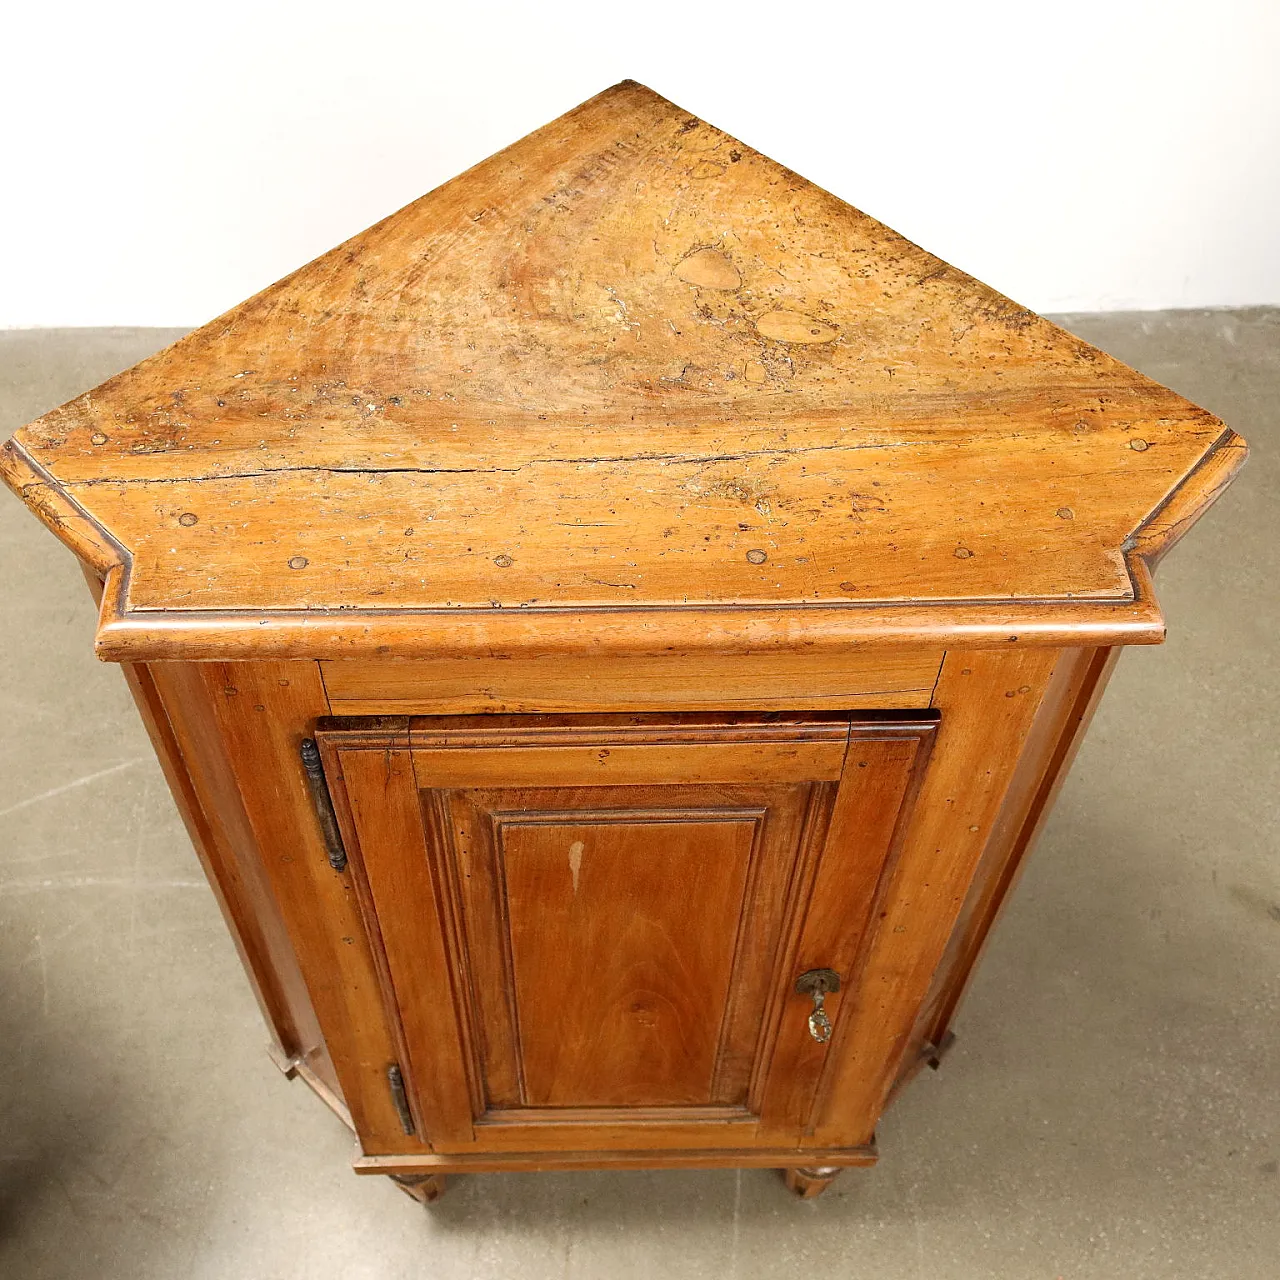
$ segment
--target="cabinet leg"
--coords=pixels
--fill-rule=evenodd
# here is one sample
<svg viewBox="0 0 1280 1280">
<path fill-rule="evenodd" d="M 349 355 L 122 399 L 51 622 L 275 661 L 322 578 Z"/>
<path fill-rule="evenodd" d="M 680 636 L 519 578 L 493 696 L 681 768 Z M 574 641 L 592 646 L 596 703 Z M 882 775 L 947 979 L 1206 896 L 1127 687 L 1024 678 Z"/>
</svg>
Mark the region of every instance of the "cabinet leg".
<svg viewBox="0 0 1280 1280">
<path fill-rule="evenodd" d="M 803 1168 L 788 1168 L 783 1171 L 785 1182 L 788 1189 L 801 1198 L 814 1198 L 822 1194 L 830 1185 L 841 1171 L 841 1167 L 816 1166 Z"/>
<path fill-rule="evenodd" d="M 446 1180 L 444 1175 L 426 1175 L 391 1175 L 391 1180 L 405 1193 L 423 1205 L 431 1204 L 440 1198 L 445 1190 Z"/>
</svg>

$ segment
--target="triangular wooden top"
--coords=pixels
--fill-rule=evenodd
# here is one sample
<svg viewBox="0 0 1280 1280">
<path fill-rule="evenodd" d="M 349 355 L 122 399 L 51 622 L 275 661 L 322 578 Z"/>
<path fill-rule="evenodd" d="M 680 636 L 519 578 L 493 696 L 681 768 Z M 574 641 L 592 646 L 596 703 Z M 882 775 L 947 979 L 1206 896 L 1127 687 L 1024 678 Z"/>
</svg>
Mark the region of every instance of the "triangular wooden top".
<svg viewBox="0 0 1280 1280">
<path fill-rule="evenodd" d="M 67 543 L 110 575 L 98 644 L 105 657 L 542 650 L 831 646 L 922 637 L 983 643 L 1153 641 L 1162 631 L 1144 567 L 1220 489 L 1243 458 L 1243 444 L 1214 417 L 921 250 L 849 205 L 630 81 L 585 103 L 160 353 L 17 433 L 0 459 L 6 479 Z"/>
</svg>

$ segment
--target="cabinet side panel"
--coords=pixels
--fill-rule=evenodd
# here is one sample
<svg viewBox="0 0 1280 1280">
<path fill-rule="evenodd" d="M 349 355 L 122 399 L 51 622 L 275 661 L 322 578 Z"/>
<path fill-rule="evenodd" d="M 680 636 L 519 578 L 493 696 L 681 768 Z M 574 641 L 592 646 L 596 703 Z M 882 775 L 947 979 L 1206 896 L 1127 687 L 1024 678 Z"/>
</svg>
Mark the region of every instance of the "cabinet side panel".
<svg viewBox="0 0 1280 1280">
<path fill-rule="evenodd" d="M 402 1022 L 407 1060 L 400 1062 L 416 1128 L 436 1148 L 443 1142 L 469 1144 L 473 1141 L 472 1118 L 483 1104 L 472 1050 L 475 1040 L 465 988 L 469 976 L 459 961 L 457 906 L 438 861 L 438 848 L 428 847 L 412 760 L 401 736 L 399 748 L 341 752 L 345 797 L 356 839 L 347 849 L 365 879 L 369 902 L 385 956 L 390 999 Z"/>
<path fill-rule="evenodd" d="M 261 867 L 261 858 L 210 714 L 205 687 L 189 663 L 125 664 L 120 666 L 177 808 L 230 933 L 271 1036 L 271 1055 L 286 1072 L 298 1069 L 345 1119 L 345 1104 L 302 976 L 276 901 Z M 91 566 L 80 564 L 95 603 L 101 601 L 103 582 Z"/>
<path fill-rule="evenodd" d="M 275 902 L 261 872 L 237 792 L 227 788 L 218 743 L 201 731 L 203 692 L 179 663 L 160 664 L 123 664 L 122 668 L 178 808 L 225 919 L 274 1038 L 275 1046 L 284 1060 L 300 1057 L 318 1038 L 318 1028 Z"/>
<path fill-rule="evenodd" d="M 934 698 L 942 713 L 929 766 L 873 930 L 857 988 L 845 999 L 838 1021 L 814 1131 L 805 1145 L 842 1147 L 868 1141 L 898 1072 L 915 1025 L 1011 781 L 1060 653 L 1052 648 L 947 653 Z"/>
<path fill-rule="evenodd" d="M 960 915 L 913 1036 L 900 1083 L 904 1081 L 941 1045 L 990 933 L 1045 822 L 1121 650 L 1117 648 L 1083 648 L 1062 651 Z"/>
<path fill-rule="evenodd" d="M 329 710 L 315 662 L 195 663 L 190 669 L 200 682 L 261 857 L 261 865 L 277 900 L 356 1131 L 367 1148 L 384 1152 L 415 1150 L 421 1145 L 404 1135 L 387 1080 L 388 1067 L 397 1060 L 394 1044 L 381 1004 L 376 971 L 349 874 L 331 868 L 300 755 L 301 742 Z"/>
</svg>

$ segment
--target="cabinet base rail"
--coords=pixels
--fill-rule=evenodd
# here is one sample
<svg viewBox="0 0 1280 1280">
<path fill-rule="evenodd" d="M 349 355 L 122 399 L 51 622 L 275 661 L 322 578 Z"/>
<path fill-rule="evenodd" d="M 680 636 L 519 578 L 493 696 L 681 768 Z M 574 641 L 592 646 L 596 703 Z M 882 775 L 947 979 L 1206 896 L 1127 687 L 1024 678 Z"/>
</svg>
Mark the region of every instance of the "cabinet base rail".
<svg viewBox="0 0 1280 1280">
<path fill-rule="evenodd" d="M 357 1174 L 411 1175 L 592 1169 L 698 1168 L 760 1167 L 764 1168 L 867 1167 L 876 1163 L 878 1155 L 874 1141 L 865 1145 L 843 1148 L 767 1148 L 680 1150 L 604 1150 L 590 1151 L 359 1155 L 352 1164 Z"/>
</svg>

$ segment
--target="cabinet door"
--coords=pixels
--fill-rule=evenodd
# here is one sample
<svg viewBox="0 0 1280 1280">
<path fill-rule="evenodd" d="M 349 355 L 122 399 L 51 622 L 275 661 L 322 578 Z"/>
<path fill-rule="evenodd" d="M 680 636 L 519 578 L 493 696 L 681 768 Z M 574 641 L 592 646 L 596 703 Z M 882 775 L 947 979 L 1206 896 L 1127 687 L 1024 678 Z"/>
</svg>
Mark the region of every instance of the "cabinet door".
<svg viewBox="0 0 1280 1280">
<path fill-rule="evenodd" d="M 438 1152 L 664 1146 L 699 1148 L 794 1145 L 806 1131 L 831 1041 L 816 1040 L 808 1022 L 814 999 L 795 990 L 799 975 L 820 968 L 839 974 L 842 989 L 824 997 L 833 1024 L 856 973 L 858 949 L 933 722 L 852 721 L 848 716 L 796 715 L 431 717 L 409 721 L 329 722 L 318 732 L 368 930 L 381 964 L 386 1008 L 400 1038 L 402 1079 L 416 1132 Z"/>
</svg>

